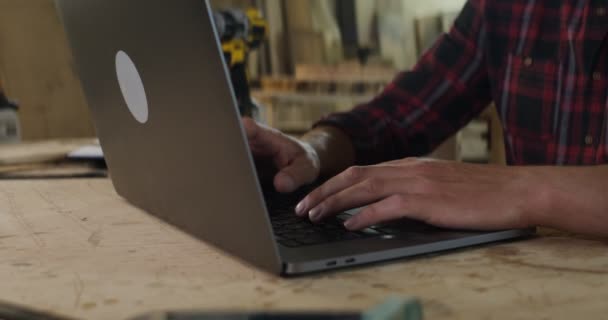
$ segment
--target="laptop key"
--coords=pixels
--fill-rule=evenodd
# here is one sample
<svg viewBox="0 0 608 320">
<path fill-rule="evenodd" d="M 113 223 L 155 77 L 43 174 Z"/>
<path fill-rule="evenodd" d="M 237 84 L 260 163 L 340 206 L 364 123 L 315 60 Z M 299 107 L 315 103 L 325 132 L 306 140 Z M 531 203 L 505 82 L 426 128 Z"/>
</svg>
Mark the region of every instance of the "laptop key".
<svg viewBox="0 0 608 320">
<path fill-rule="evenodd" d="M 358 231 L 357 233 L 360 234 L 368 236 L 375 236 L 382 235 L 382 233 L 370 228 L 369 228 Z"/>
<path fill-rule="evenodd" d="M 294 224 L 290 225 L 288 225 L 287 224 L 286 229 L 294 230 L 298 230 L 301 229 L 310 228 L 310 224 L 302 222 Z"/>
<path fill-rule="evenodd" d="M 286 237 L 290 239 L 296 239 L 303 238 L 311 236 L 311 234 L 306 232 L 306 231 L 301 230 L 297 230 L 295 231 L 289 232 L 283 235 Z"/>
<path fill-rule="evenodd" d="M 372 228 L 375 230 L 381 233 L 388 235 L 392 235 L 396 234 L 401 233 L 404 231 L 402 230 L 397 228 L 383 227 L 380 227 L 376 228 Z"/>
<path fill-rule="evenodd" d="M 300 246 L 300 243 L 294 240 L 284 239 L 286 240 L 279 240 L 278 242 L 283 245 L 287 247 L 296 247 Z"/>
<path fill-rule="evenodd" d="M 276 230 L 275 233 L 276 235 L 281 236 L 287 238 L 289 238 L 289 235 L 292 233 L 291 230 L 279 229 L 281 230 Z"/>
<path fill-rule="evenodd" d="M 326 230 L 340 230 L 344 229 L 344 227 L 332 224 L 327 224 L 322 226 L 322 228 Z"/>
</svg>

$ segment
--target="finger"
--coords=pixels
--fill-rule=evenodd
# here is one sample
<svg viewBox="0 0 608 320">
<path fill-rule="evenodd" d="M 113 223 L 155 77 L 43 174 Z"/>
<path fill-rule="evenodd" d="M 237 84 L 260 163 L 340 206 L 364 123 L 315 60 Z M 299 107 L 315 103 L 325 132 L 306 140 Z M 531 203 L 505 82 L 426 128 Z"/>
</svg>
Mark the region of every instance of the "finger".
<svg viewBox="0 0 608 320">
<path fill-rule="evenodd" d="M 282 142 L 281 135 L 269 128 L 262 126 L 255 121 L 249 118 L 243 118 L 242 121 L 252 153 L 262 156 L 275 156 L 281 150 Z"/>
<path fill-rule="evenodd" d="M 346 188 L 351 185 L 355 184 L 364 179 L 371 167 L 353 166 L 327 181 L 322 185 L 314 190 L 301 201 L 296 207 L 296 215 L 304 216 L 310 213 L 308 211 L 315 207 L 327 197 Z"/>
<path fill-rule="evenodd" d="M 348 230 L 360 230 L 376 224 L 404 218 L 409 218 L 419 220 L 424 220 L 424 216 L 422 214 L 425 208 L 419 206 L 417 202 L 419 197 L 417 196 L 393 195 L 367 207 L 360 211 L 360 213 L 347 220 L 344 225 Z"/>
<path fill-rule="evenodd" d="M 396 175 L 395 174 L 395 168 L 380 166 L 367 166 L 369 167 L 353 166 L 329 180 L 321 186 L 313 191 L 299 203 L 296 209 L 296 213 L 301 216 L 306 215 L 308 211 L 317 206 L 317 205 L 328 197 L 368 178 L 372 177 L 381 179 Z"/>
<path fill-rule="evenodd" d="M 282 193 L 289 193 L 295 191 L 302 186 L 314 182 L 317 177 L 316 169 L 312 167 L 310 162 L 303 156 L 297 158 L 290 164 L 279 171 L 275 177 L 274 181 L 275 189 Z"/>
<path fill-rule="evenodd" d="M 413 185 L 411 179 L 405 179 L 401 178 L 393 179 L 387 179 L 371 178 L 366 180 L 345 189 L 327 198 L 314 208 L 310 210 L 310 220 L 316 222 L 349 209 L 361 207 L 396 194 L 406 194 L 410 192 Z"/>
<path fill-rule="evenodd" d="M 243 126 L 248 140 L 254 140 L 257 136 L 259 134 L 260 128 L 256 121 L 252 119 L 247 117 L 243 117 L 241 120 Z"/>
<path fill-rule="evenodd" d="M 387 165 L 391 166 L 394 165 L 411 164 L 423 161 L 422 158 L 412 157 L 407 157 L 405 158 L 393 160 L 379 164 L 380 166 Z"/>
<path fill-rule="evenodd" d="M 287 149 L 287 143 L 288 139 L 280 132 L 274 129 L 264 126 L 249 118 L 245 118 L 242 120 L 248 138 L 251 152 L 256 157 L 267 157 L 271 158 L 275 165 L 279 170 L 287 166 L 291 160 L 291 156 L 289 152 L 285 152 Z"/>
</svg>

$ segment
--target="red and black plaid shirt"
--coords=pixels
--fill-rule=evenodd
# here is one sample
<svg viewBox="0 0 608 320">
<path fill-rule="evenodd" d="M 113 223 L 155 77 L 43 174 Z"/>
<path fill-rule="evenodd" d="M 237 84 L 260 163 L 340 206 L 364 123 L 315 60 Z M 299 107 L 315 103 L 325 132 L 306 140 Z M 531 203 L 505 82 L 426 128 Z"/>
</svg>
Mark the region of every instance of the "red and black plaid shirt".
<svg viewBox="0 0 608 320">
<path fill-rule="evenodd" d="M 411 156 L 425 155 L 479 114 L 492 100 L 496 105 L 503 122 L 508 163 L 512 165 L 543 164 L 572 165 L 592 165 L 608 163 L 608 0 L 469 0 L 449 33 L 444 35 L 422 58 L 412 71 L 401 73 L 385 91 L 368 104 L 362 105 L 349 112 L 331 115 L 317 124 L 338 126 L 354 140 L 358 164 L 369 164 Z"/>
</svg>

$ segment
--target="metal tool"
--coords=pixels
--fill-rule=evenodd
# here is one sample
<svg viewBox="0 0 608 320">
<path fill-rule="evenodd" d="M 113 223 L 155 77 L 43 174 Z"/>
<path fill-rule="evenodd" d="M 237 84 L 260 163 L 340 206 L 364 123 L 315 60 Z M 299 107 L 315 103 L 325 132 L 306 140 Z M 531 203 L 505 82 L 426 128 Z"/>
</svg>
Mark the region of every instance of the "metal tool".
<svg viewBox="0 0 608 320">
<path fill-rule="evenodd" d="M 2 86 L 2 83 L 0 83 L 0 143 L 15 143 L 20 141 L 21 137 L 21 131 L 19 121 L 18 112 L 18 108 L 17 104 L 9 100 L 4 93 Z"/>
<path fill-rule="evenodd" d="M 225 60 L 230 70 L 230 74 L 241 115 L 250 117 L 254 116 L 258 109 L 256 104 L 251 97 L 250 88 L 248 81 L 246 67 L 248 53 L 252 50 L 259 48 L 267 36 L 268 28 L 267 23 L 260 11 L 255 8 L 250 8 L 244 11 L 234 9 L 218 11 L 214 12 L 214 19 L 217 31 L 221 41 Z"/>
</svg>

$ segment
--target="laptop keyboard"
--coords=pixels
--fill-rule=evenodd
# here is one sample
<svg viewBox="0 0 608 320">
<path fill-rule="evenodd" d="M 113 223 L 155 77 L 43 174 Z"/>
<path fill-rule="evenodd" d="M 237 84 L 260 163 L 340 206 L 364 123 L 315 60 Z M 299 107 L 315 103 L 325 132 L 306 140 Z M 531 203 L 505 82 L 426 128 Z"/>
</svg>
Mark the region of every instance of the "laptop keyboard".
<svg viewBox="0 0 608 320">
<path fill-rule="evenodd" d="M 277 241 L 281 244 L 288 247 L 300 247 L 341 241 L 345 241 L 375 237 L 395 236 L 413 238 L 430 234 L 442 229 L 428 225 L 422 222 L 409 219 L 403 219 L 386 224 L 372 226 L 363 230 L 355 232 L 348 231 L 343 225 L 344 221 L 352 216 L 348 213 L 341 213 L 318 224 L 313 223 L 307 218 L 301 218 L 295 215 L 295 206 L 312 190 L 313 185 L 290 194 L 281 194 L 277 192 L 264 192 L 270 218 Z"/>
<path fill-rule="evenodd" d="M 307 218 L 301 218 L 295 215 L 295 207 L 299 201 L 305 197 L 310 189 L 304 189 L 291 194 L 280 194 L 275 192 L 265 195 L 271 221 L 277 241 L 281 244 L 288 247 L 297 247 L 322 244 L 332 242 L 352 240 L 378 236 L 386 233 L 369 228 L 358 232 L 352 232 L 345 229 L 342 223 L 351 216 L 346 213 L 340 214 L 333 218 L 329 218 L 318 224 L 313 223 Z"/>
<path fill-rule="evenodd" d="M 292 210 L 276 215 L 272 215 L 271 221 L 277 241 L 281 244 L 288 247 L 295 247 L 341 241 L 352 240 L 381 235 L 378 231 L 371 229 L 358 232 L 353 232 L 346 230 L 343 226 L 343 221 L 340 217 L 329 220 L 319 224 L 313 224 L 308 218 L 298 218 Z"/>
</svg>

